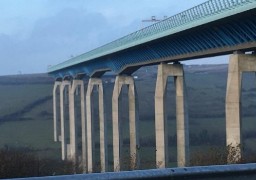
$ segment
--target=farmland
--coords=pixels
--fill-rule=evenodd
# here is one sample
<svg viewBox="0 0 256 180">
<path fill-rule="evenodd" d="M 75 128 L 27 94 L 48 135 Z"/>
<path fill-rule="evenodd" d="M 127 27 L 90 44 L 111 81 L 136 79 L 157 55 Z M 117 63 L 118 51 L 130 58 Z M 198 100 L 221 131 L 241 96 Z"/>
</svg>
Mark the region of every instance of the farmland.
<svg viewBox="0 0 256 180">
<path fill-rule="evenodd" d="M 53 79 L 44 74 L 32 74 L 34 75 L 4 76 L 0 77 L 0 101 L 0 147 L 7 147 L 26 148 L 33 149 L 33 153 L 37 153 L 41 157 L 45 157 L 57 159 L 61 159 L 60 143 L 53 143 L 53 128 L 52 97 Z M 199 149 L 207 151 L 211 147 L 225 147 L 225 100 L 227 73 L 227 65 L 195 65 L 185 67 L 189 109 L 190 143 L 191 154 L 196 153 Z M 155 65 L 150 67 L 142 68 L 134 74 L 138 93 L 139 105 L 139 114 L 140 120 L 139 127 L 139 131 L 141 143 L 141 150 L 142 168 L 154 168 L 155 160 L 155 152 L 154 97 L 156 77 L 157 69 Z M 243 116 L 242 121 L 243 125 L 242 127 L 244 144 L 244 149 L 246 153 L 251 153 L 256 149 L 255 142 L 256 134 L 255 130 L 256 104 L 256 81 L 255 74 L 244 74 L 244 79 L 242 87 L 242 108 Z M 176 166 L 176 148 L 175 95 L 173 79 L 169 77 L 167 89 L 167 98 L 168 120 L 170 166 Z M 106 116 L 108 128 L 108 145 L 110 164 L 112 164 L 112 140 L 111 103 L 114 75 L 108 74 L 102 78 L 104 79 Z M 127 105 L 127 89 L 124 87 L 123 93 L 122 123 L 123 127 L 125 151 L 129 152 L 129 142 L 128 113 L 126 113 Z M 95 124 L 96 140 L 99 140 L 99 131 L 97 118 L 95 118 Z M 89 80 L 85 78 L 85 83 Z"/>
</svg>

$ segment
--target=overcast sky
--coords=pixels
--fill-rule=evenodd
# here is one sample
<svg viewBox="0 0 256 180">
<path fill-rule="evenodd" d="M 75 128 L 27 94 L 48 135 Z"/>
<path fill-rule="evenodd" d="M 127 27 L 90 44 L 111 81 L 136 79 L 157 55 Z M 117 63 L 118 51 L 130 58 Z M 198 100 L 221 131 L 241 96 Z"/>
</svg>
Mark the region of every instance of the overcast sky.
<svg viewBox="0 0 256 180">
<path fill-rule="evenodd" d="M 55 65 L 68 59 L 72 56 L 75 56 L 88 51 L 148 25 L 148 23 L 142 23 L 141 20 L 149 19 L 154 15 L 158 19 L 163 19 L 164 15 L 168 17 L 206 1 L 207 0 L 184 0 L 184 1 L 170 0 L 89 0 L 0 0 L 0 75 L 36 73 L 47 72 L 47 65 Z M 217 63 L 227 63 L 223 58 L 213 59 Z M 204 62 L 213 63 L 212 59 Z M 196 63 L 202 63 L 203 61 L 196 61 Z"/>
</svg>

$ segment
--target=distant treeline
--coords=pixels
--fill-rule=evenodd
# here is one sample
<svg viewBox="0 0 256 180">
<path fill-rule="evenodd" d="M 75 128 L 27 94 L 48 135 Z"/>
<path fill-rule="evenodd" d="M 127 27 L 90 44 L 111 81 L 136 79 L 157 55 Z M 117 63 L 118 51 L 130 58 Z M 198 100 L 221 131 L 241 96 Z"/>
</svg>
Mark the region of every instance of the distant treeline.
<svg viewBox="0 0 256 180">
<path fill-rule="evenodd" d="M 54 79 L 46 74 L 32 74 L 30 75 L 16 75 L 4 76 L 0 76 L 0 85 L 16 85 L 33 84 L 52 84 L 54 81 Z"/>
</svg>

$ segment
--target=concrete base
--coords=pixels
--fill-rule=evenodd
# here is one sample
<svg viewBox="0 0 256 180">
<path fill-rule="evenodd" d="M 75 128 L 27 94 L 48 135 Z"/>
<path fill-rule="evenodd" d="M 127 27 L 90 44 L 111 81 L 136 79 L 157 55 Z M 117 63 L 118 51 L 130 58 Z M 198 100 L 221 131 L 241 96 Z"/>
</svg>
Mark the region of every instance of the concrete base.
<svg viewBox="0 0 256 180">
<path fill-rule="evenodd" d="M 86 97 L 87 118 L 87 144 L 88 148 L 87 153 L 88 167 L 87 165 L 88 171 L 88 173 L 92 173 L 95 165 L 95 160 L 94 156 L 95 152 L 94 135 L 94 129 L 93 124 L 94 121 L 92 117 L 92 101 L 91 97 L 93 89 L 94 86 L 98 86 L 99 98 L 99 115 L 100 135 L 100 152 L 101 168 L 101 172 L 104 172 L 108 170 L 108 162 L 107 143 L 106 124 L 105 120 L 104 107 L 104 96 L 102 80 L 98 78 L 90 78 L 88 85 Z"/>
<path fill-rule="evenodd" d="M 228 163 L 235 163 L 240 161 L 242 156 L 242 151 L 241 128 L 241 92 L 242 76 L 242 72 L 256 72 L 256 56 L 247 54 L 235 54 L 230 56 L 227 85 L 226 100 L 226 143 L 229 149 L 228 160 L 227 158 Z"/>
<path fill-rule="evenodd" d="M 67 129 L 66 125 L 67 121 L 67 117 L 65 117 L 65 106 L 69 104 L 65 103 L 67 102 L 67 95 L 66 91 L 67 89 L 69 93 L 71 90 L 71 85 L 70 81 L 64 81 L 61 83 L 60 90 L 60 102 L 61 120 L 61 138 L 62 156 L 62 160 L 66 160 L 67 158 Z"/>
<path fill-rule="evenodd" d="M 177 163 L 179 167 L 184 166 L 189 166 L 189 140 L 188 117 L 188 112 L 185 97 L 186 99 L 186 91 L 184 78 L 183 67 L 181 64 L 160 64 L 158 67 L 158 71 L 156 88 L 155 95 L 155 117 L 156 139 L 156 168 L 166 168 L 168 165 L 168 133 L 167 128 L 168 126 L 166 116 L 166 109 L 165 105 L 166 93 L 166 89 L 168 76 L 174 76 L 176 91 L 176 109 L 177 131 Z"/>
<path fill-rule="evenodd" d="M 132 170 L 138 168 L 139 166 L 140 161 L 139 156 L 139 150 L 140 144 L 139 146 L 138 129 L 138 106 L 136 102 L 136 91 L 134 81 L 132 77 L 128 76 L 117 76 L 115 82 L 115 83 L 112 100 L 112 108 L 113 130 L 113 147 L 114 167 L 114 171 L 119 171 L 121 170 L 122 162 L 122 148 L 123 140 L 122 135 L 121 124 L 119 121 L 119 98 L 121 90 L 123 85 L 128 85 L 129 87 L 128 95 L 129 101 L 129 115 L 130 137 L 130 166 Z"/>
<path fill-rule="evenodd" d="M 67 144 L 67 160 L 71 160 L 71 145 L 69 144 Z"/>
<path fill-rule="evenodd" d="M 59 137 L 61 133 L 60 132 L 60 108 L 56 105 L 60 103 L 61 102 L 57 102 L 57 97 L 59 93 L 60 95 L 60 90 L 61 82 L 59 81 L 55 81 L 54 87 L 53 90 L 53 114 L 54 120 L 53 118 L 54 124 L 53 122 L 54 126 L 54 141 L 56 142 L 60 141 Z"/>
<path fill-rule="evenodd" d="M 81 105 L 81 121 L 85 121 L 85 116 L 84 93 L 84 82 L 81 80 L 73 80 L 72 83 L 72 87 L 70 92 L 69 90 L 69 109 L 70 127 L 70 158 L 69 160 L 73 161 L 74 164 L 78 163 L 77 162 L 77 150 L 78 146 L 77 137 L 77 121 L 75 111 L 76 108 L 75 103 L 75 95 L 78 95 L 77 92 L 79 85 L 80 87 L 81 91 L 81 97 L 80 101 Z"/>
</svg>

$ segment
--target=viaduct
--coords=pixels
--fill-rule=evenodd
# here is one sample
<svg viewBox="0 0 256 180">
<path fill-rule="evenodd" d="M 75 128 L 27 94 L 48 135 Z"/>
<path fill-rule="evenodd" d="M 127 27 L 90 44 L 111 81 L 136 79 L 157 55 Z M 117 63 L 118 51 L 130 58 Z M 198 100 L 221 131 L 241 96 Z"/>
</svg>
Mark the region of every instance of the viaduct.
<svg viewBox="0 0 256 180">
<path fill-rule="evenodd" d="M 106 124 L 104 113 L 104 89 L 101 77 L 108 71 L 113 71 L 116 75 L 112 99 L 113 154 L 114 171 L 120 171 L 122 166 L 122 139 L 119 101 L 121 101 L 120 93 L 124 85 L 128 85 L 130 142 L 130 153 L 132 169 L 139 167 L 140 161 L 139 157 L 138 114 L 136 90 L 132 74 L 142 66 L 158 65 L 158 71 L 155 92 L 155 123 L 156 145 L 156 168 L 166 168 L 168 161 L 168 144 L 167 135 L 165 97 L 168 76 L 174 77 L 176 93 L 177 149 L 177 162 L 179 167 L 189 166 L 189 132 L 185 77 L 182 61 L 230 54 L 226 95 L 226 144 L 238 148 L 237 153 L 228 155 L 228 161 L 231 163 L 240 159 L 242 155 L 241 143 L 241 116 L 240 109 L 241 77 L 243 72 L 256 72 L 256 0 L 210 0 L 199 5 L 114 41 L 64 62 L 49 68 L 48 73 L 56 78 L 53 91 L 54 115 L 54 140 L 61 142 L 63 160 L 68 159 L 76 163 L 81 162 L 84 172 L 90 173 L 94 172 L 95 137 L 93 128 L 92 103 L 96 100 L 92 99 L 92 91 L 94 87 L 98 87 L 98 103 L 100 135 L 100 150 L 101 172 L 108 171 L 107 143 Z M 81 128 L 82 136 L 82 153 L 78 156 L 78 128 Z M 75 101 L 76 93 L 80 93 L 79 110 Z M 83 78 L 86 74 L 89 78 L 88 85 L 85 89 Z M 79 111 L 81 118 L 78 119 L 76 115 Z M 82 126 L 77 126 L 79 121 Z"/>
</svg>

